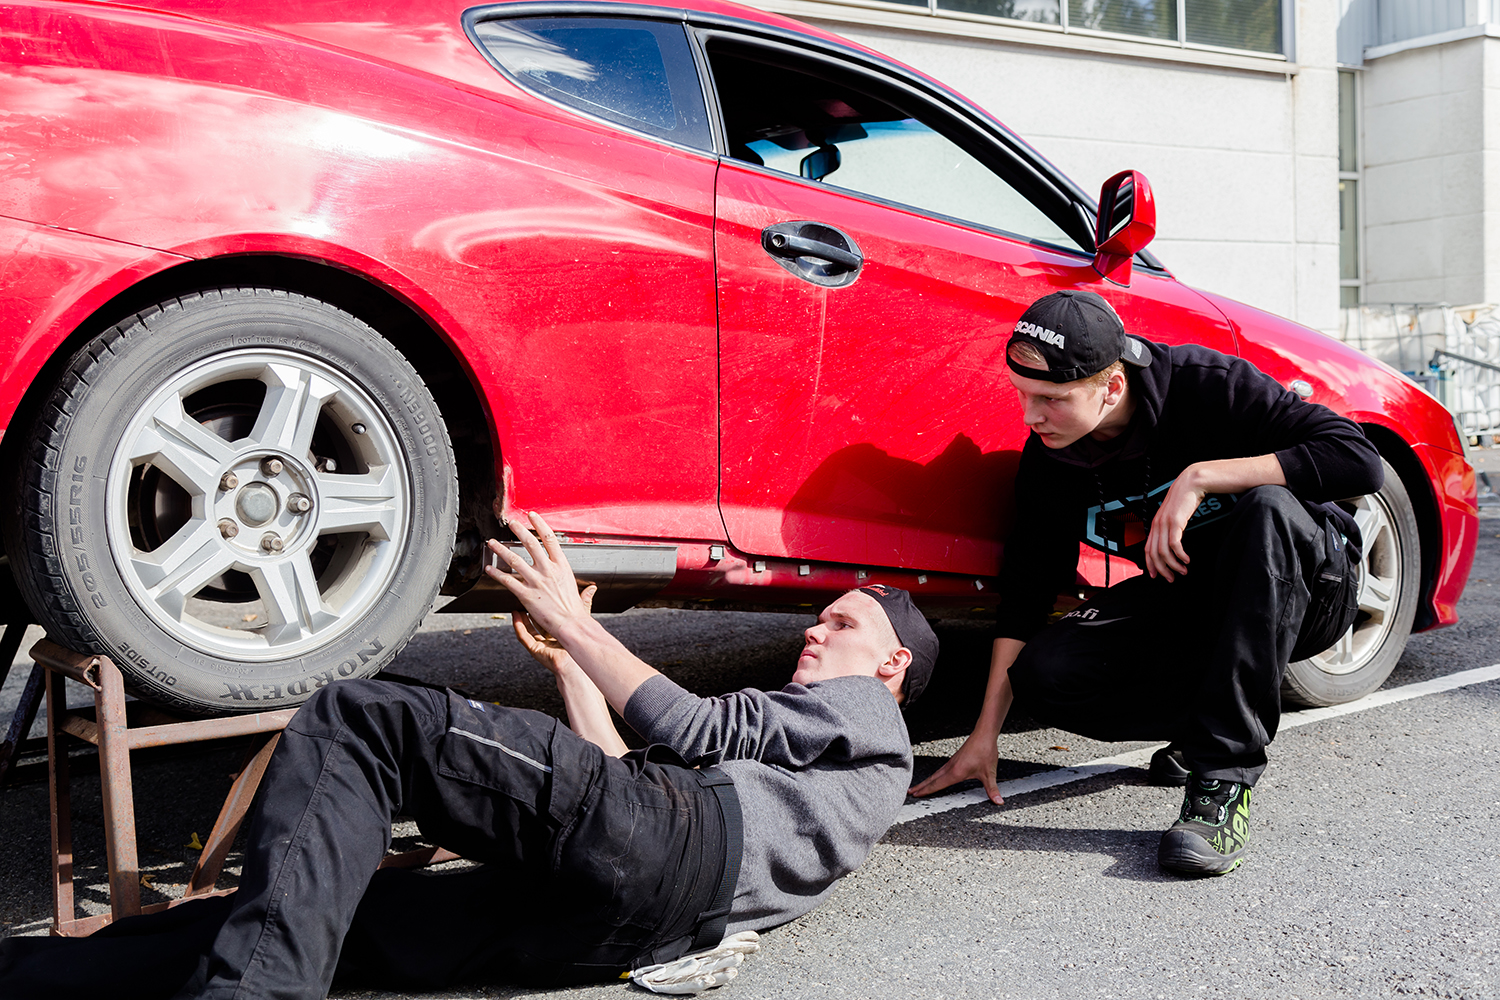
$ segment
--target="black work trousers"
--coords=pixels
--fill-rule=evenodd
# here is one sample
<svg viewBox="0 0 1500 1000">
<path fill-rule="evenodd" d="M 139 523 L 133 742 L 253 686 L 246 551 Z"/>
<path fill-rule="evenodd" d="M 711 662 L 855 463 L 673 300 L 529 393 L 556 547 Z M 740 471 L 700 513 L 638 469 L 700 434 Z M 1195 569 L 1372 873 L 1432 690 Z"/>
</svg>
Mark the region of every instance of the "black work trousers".
<svg viewBox="0 0 1500 1000">
<path fill-rule="evenodd" d="M 1141 575 L 1110 587 L 1028 641 L 1009 673 L 1018 704 L 1046 724 L 1100 740 L 1171 740 L 1183 749 L 1189 766 L 1199 777 L 1254 784 L 1266 766 L 1265 748 L 1275 736 L 1280 716 L 1280 687 L 1287 663 L 1327 649 L 1353 623 L 1357 605 L 1357 551 L 1283 487 L 1265 486 L 1244 492 L 1211 536 L 1185 540 L 1191 560 L 1189 571 L 1172 582 Z"/>
<path fill-rule="evenodd" d="M 205 998 L 322 998 L 335 975 L 397 989 L 435 989 L 473 978 L 559 982 L 610 979 L 641 961 L 673 957 L 686 951 L 724 876 L 726 845 L 724 821 L 716 795 L 687 768 L 652 763 L 639 752 L 616 760 L 545 714 L 467 701 L 451 692 L 379 681 L 348 681 L 324 687 L 293 717 L 270 763 L 249 832 L 242 883 L 209 955 Z M 400 814 L 414 818 L 425 837 L 484 866 L 454 874 L 375 870 L 390 844 L 392 820 Z"/>
</svg>

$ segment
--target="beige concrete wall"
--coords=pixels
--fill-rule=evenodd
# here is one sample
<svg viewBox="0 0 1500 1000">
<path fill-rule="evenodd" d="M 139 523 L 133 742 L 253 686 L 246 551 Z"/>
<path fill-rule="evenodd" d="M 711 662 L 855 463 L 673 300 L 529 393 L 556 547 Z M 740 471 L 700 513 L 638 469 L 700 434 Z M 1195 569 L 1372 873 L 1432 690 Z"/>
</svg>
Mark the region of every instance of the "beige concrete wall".
<svg viewBox="0 0 1500 1000">
<path fill-rule="evenodd" d="M 1298 73 L 1289 79 L 1288 101 L 1293 122 L 1294 202 L 1295 223 L 1294 250 L 1295 305 L 1289 316 L 1333 336 L 1340 326 L 1339 295 L 1338 138 L 1337 6 L 1324 0 L 1299 0 L 1296 7 Z"/>
<path fill-rule="evenodd" d="M 1495 156 L 1500 139 L 1500 101 L 1496 100 L 1500 74 L 1500 40 L 1483 36 L 1398 52 L 1367 61 L 1362 84 L 1365 232 L 1365 302 L 1446 302 L 1452 305 L 1500 300 L 1500 261 L 1488 261 L 1500 247 L 1500 160 Z"/>
</svg>

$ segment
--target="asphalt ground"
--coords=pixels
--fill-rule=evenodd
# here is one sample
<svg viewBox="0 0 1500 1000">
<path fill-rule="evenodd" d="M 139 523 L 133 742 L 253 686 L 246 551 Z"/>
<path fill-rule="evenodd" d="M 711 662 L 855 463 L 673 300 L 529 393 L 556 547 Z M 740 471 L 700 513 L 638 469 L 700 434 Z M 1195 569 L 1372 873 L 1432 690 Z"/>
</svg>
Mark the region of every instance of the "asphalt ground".
<svg viewBox="0 0 1500 1000">
<path fill-rule="evenodd" d="M 1242 869 L 1221 879 L 1185 882 L 1156 867 L 1156 841 L 1175 816 L 1181 792 L 1146 786 L 1144 769 L 1109 762 L 1133 752 L 1143 761 L 1152 744 L 1101 744 L 1037 725 L 1017 710 L 1008 722 L 999 749 L 1008 802 L 998 808 L 965 791 L 909 806 L 863 867 L 843 881 L 823 908 L 767 935 L 723 997 L 1182 997 L 1500 997 L 1500 754 L 1495 727 L 1500 681 L 1463 675 L 1464 685 L 1384 705 L 1378 695 L 1333 718 L 1288 715 L 1255 796 L 1249 857 Z M 701 693 L 785 682 L 810 616 L 637 610 L 605 621 L 641 657 Z M 138 755 L 134 782 L 147 901 L 180 894 L 196 853 L 189 844 L 205 835 L 242 751 L 221 745 L 213 749 Z M 475 697 L 556 712 L 562 707 L 548 677 L 514 644 L 506 618 L 432 615 L 391 670 L 460 687 Z M 1454 627 L 1415 636 L 1383 691 L 1403 695 L 1500 662 L 1500 506 L 1486 506 L 1476 562 Z M 31 779 L 0 793 L 0 927 L 17 934 L 45 934 L 50 910 L 46 786 Z M 920 779 L 963 741 L 982 687 L 989 639 L 982 624 L 945 622 L 938 630 L 945 648 L 933 685 L 910 719 Z M 107 911 L 97 780 L 86 764 L 74 770 L 80 913 Z M 617 997 L 632 987 L 608 986 L 552 991 L 490 986 L 446 993 L 452 997 Z M 26 671 L 16 670 L 0 696 L 0 719 L 6 718 Z M 336 994 L 349 1000 L 394 1000 L 399 994 L 361 991 Z M 416 845 L 414 829 L 401 825 L 396 848 Z M 525 899 L 496 899 L 496 906 L 525 906 Z M 232 885 L 234 857 L 220 885 Z"/>
</svg>

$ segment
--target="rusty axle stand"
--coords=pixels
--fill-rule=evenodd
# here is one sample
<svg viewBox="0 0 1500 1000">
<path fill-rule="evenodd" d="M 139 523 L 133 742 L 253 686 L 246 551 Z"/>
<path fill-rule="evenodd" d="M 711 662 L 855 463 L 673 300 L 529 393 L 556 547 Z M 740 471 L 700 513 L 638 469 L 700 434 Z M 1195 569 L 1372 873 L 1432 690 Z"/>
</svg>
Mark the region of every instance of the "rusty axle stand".
<svg viewBox="0 0 1500 1000">
<path fill-rule="evenodd" d="M 34 662 L 46 668 L 47 730 L 53 864 L 54 935 L 84 936 L 121 917 L 162 910 L 185 900 L 223 894 L 214 885 L 281 733 L 296 709 L 212 719 L 183 720 L 147 706 L 137 727 L 128 725 L 122 674 L 109 657 L 76 653 L 43 638 L 29 650 Z M 247 763 L 237 775 L 195 867 L 183 898 L 141 906 L 130 750 L 244 735 L 260 737 Z M 69 765 L 66 747 L 59 744 L 64 733 L 98 746 L 111 914 L 75 918 Z M 93 717 L 66 709 L 65 677 L 87 685 L 94 693 Z"/>
<path fill-rule="evenodd" d="M 44 638 L 31 647 L 30 656 L 45 672 L 54 908 L 52 934 L 83 937 L 122 917 L 159 911 L 189 900 L 224 894 L 233 890 L 214 887 L 284 727 L 297 709 L 205 719 L 184 719 L 137 701 L 128 721 L 122 673 L 108 656 L 76 653 Z M 181 898 L 141 906 L 130 750 L 248 735 L 257 738 L 244 765 L 236 776 Z M 98 746 L 111 913 L 79 918 L 75 916 L 69 766 L 65 734 Z M 458 856 L 440 848 L 426 848 L 386 857 L 380 867 L 415 867 L 450 860 Z M 94 696 L 93 712 L 67 710 L 64 679 L 71 678 L 91 688 Z"/>
</svg>

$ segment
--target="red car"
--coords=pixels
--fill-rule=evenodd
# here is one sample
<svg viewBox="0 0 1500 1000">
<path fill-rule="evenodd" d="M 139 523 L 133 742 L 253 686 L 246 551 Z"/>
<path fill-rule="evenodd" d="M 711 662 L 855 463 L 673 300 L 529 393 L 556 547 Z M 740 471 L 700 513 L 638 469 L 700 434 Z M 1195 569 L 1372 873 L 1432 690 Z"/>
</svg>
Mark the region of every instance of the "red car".
<svg viewBox="0 0 1500 1000">
<path fill-rule="evenodd" d="M 581 576 L 601 583 L 601 610 L 648 602 L 705 607 L 810 607 L 868 577 L 908 586 L 934 615 L 987 610 L 1011 512 L 1010 482 L 1024 434 L 1001 353 L 1024 305 L 1055 288 L 1088 287 L 1108 297 L 1134 334 L 1240 354 L 1289 387 L 1362 423 L 1391 466 L 1383 492 L 1358 500 L 1367 543 L 1360 622 L 1339 646 L 1292 669 L 1288 691 L 1305 702 L 1343 701 L 1374 688 L 1392 668 L 1410 631 L 1451 623 L 1477 540 L 1474 475 L 1449 414 L 1400 374 L 1308 329 L 1181 284 L 1145 250 L 1155 215 L 1145 178 L 1127 172 L 1106 186 L 1104 245 L 1098 246 L 1095 202 L 994 118 L 920 73 L 812 27 L 713 0 L 685 9 L 589 2 L 464 5 L 453 0 L 136 0 L 130 4 L 20 0 L 0 5 L 0 415 L 7 560 L 34 615 L 63 643 L 111 653 L 143 695 L 193 710 L 248 711 L 291 704 L 335 678 L 368 675 L 390 661 L 441 591 L 454 611 L 504 607 L 481 573 L 482 541 L 518 512 L 539 509 L 568 537 Z M 1102 562 L 1087 549 L 1079 584 L 1101 583 Z"/>
</svg>

